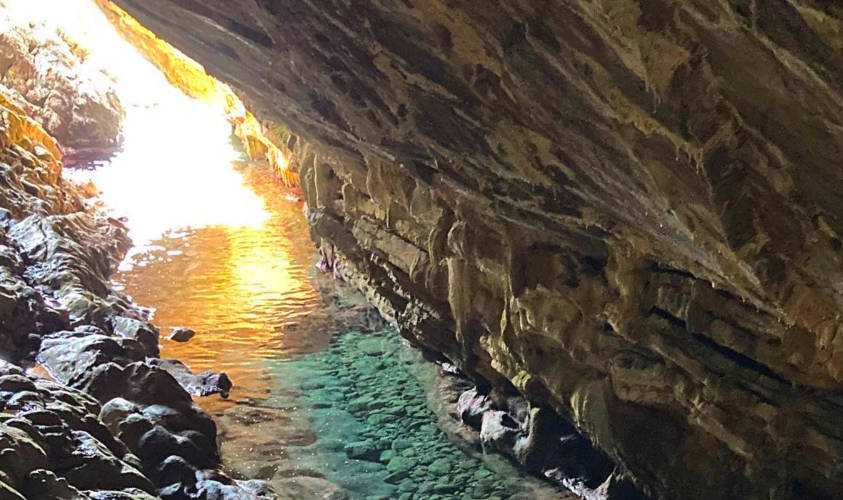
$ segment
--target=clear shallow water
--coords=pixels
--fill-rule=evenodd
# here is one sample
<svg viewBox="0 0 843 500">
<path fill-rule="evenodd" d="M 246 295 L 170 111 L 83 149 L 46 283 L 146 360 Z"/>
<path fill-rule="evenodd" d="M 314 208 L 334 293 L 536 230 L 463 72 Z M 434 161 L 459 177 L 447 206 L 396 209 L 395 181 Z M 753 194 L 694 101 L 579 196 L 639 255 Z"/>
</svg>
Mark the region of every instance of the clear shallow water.
<svg viewBox="0 0 843 500">
<path fill-rule="evenodd" d="M 141 304 L 154 307 L 154 318 L 165 336 L 171 327 L 188 326 L 198 334 L 186 344 L 162 339 L 162 357 L 179 358 L 194 370 L 226 371 L 236 384 L 228 399 L 213 396 L 196 401 L 215 416 L 220 428 L 220 444 L 226 469 L 237 477 L 269 480 L 282 498 L 502 498 L 525 499 L 560 498 L 564 495 L 535 479 L 526 477 L 498 456 L 484 457 L 457 436 L 457 425 L 440 402 L 437 367 L 426 362 L 391 329 L 360 334 L 370 323 L 370 310 L 359 295 L 339 286 L 315 269 L 315 252 L 302 211 L 302 204 L 295 192 L 282 186 L 267 169 L 234 160 L 226 166 L 239 177 L 235 189 L 246 188 L 261 201 L 260 224 L 215 224 L 165 230 L 159 238 L 139 243 L 115 277 L 115 284 Z M 115 165 L 106 165 L 91 174 L 94 179 Z M 204 204 L 202 194 L 192 204 Z M 189 187 L 196 190 L 201 184 L 193 181 Z"/>
<path fill-rule="evenodd" d="M 313 470 L 352 499 L 379 496 L 386 498 L 521 498 L 558 498 L 559 494 L 531 478 L 522 477 L 502 459 L 471 453 L 466 442 L 454 441 L 427 402 L 436 388 L 436 367 L 424 362 L 419 354 L 404 343 L 394 330 L 389 329 L 374 333 L 347 332 L 335 338 L 328 349 L 277 366 L 278 379 L 298 387 L 294 394 L 287 394 L 283 401 L 271 396 L 268 402 L 293 403 L 305 416 L 316 440 L 288 448 L 291 475 Z M 293 479 L 276 481 L 276 489 L 289 498 L 308 497 L 298 481 Z"/>
<path fill-rule="evenodd" d="M 263 223 L 255 227 L 239 225 L 215 225 L 169 231 L 161 238 L 150 242 L 131 255 L 115 278 L 118 286 L 142 305 L 155 305 L 154 320 L 166 337 L 171 327 L 189 327 L 198 333 L 190 342 L 181 343 L 162 340 L 162 356 L 182 359 L 195 371 L 211 370 L 224 371 L 235 381 L 236 386 L 228 402 L 219 402 L 223 407 L 239 400 L 264 397 L 270 388 L 270 375 L 266 360 L 286 360 L 293 354 L 325 348 L 334 331 L 329 328 L 310 328 L 327 320 L 320 295 L 311 282 L 308 271 L 312 266 L 315 253 L 302 212 L 302 204 L 293 192 L 280 186 L 267 169 L 247 164 L 240 166 L 241 180 L 262 196 L 268 214 Z"/>
<path fill-rule="evenodd" d="M 162 357 L 179 358 L 195 371 L 225 371 L 235 384 L 228 400 L 213 396 L 196 401 L 217 418 L 224 466 L 235 477 L 268 479 L 283 499 L 446 498 L 564 498 L 556 489 L 524 476 L 500 457 L 485 457 L 459 437 L 458 426 L 442 403 L 436 366 L 427 363 L 391 329 L 372 330 L 371 311 L 359 294 L 349 292 L 315 270 L 315 252 L 297 192 L 282 186 L 269 170 L 246 162 L 230 141 L 230 127 L 220 109 L 186 97 L 104 25 L 99 28 L 86 25 L 88 30 L 114 39 L 107 44 L 120 59 L 118 92 L 127 109 L 124 149 L 108 162 L 91 169 L 67 172 L 69 177 L 92 182 L 101 190 L 100 200 L 117 216 L 125 218 L 135 245 L 114 278 L 114 285 L 150 309 L 162 331 Z M 193 328 L 198 334 L 186 344 L 163 339 L 177 325 Z"/>
<path fill-rule="evenodd" d="M 114 281 L 139 303 L 155 306 L 154 318 L 166 336 L 169 327 L 188 326 L 198 334 L 186 344 L 162 340 L 162 357 L 178 357 L 195 371 L 209 369 L 228 372 L 235 385 L 228 400 L 213 396 L 196 401 L 215 416 L 220 428 L 220 444 L 226 469 L 237 477 L 269 480 L 282 499 L 338 498 L 493 498 L 534 499 L 563 497 L 555 489 L 521 473 L 498 456 L 485 457 L 457 436 L 457 423 L 451 420 L 440 400 L 437 367 L 426 362 L 390 328 L 361 334 L 369 322 L 370 310 L 359 296 L 315 271 L 315 252 L 296 193 L 281 186 L 265 168 L 234 162 L 245 186 L 262 199 L 267 214 L 260 226 L 212 226 L 165 231 L 164 236 L 143 245 L 127 259 Z"/>
</svg>

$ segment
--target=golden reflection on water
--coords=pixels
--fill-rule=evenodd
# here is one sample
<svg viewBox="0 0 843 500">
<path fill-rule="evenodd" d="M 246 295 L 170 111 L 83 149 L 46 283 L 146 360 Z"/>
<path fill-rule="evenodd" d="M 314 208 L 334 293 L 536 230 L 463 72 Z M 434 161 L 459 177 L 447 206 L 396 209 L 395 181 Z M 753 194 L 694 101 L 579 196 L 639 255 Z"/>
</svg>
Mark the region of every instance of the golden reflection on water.
<svg viewBox="0 0 843 500">
<path fill-rule="evenodd" d="M 301 326 L 319 313 L 320 299 L 310 280 L 308 273 L 315 251 L 308 234 L 301 203 L 292 191 L 279 185 L 267 169 L 249 165 L 242 169 L 247 185 L 263 200 L 268 219 L 261 225 L 213 225 L 180 231 L 153 242 L 146 252 L 134 255 L 114 279 L 123 285 L 124 291 L 141 304 L 156 306 L 154 319 L 165 337 L 170 327 L 184 326 L 194 329 L 198 334 L 186 344 L 162 339 L 162 357 L 179 358 L 195 371 L 209 370 L 224 371 L 234 380 L 233 400 L 264 397 L 270 390 L 271 380 L 267 365 L 282 356 L 322 348 L 329 340 Z M 214 397 L 199 401 L 209 409 L 218 409 L 219 401 Z"/>
<path fill-rule="evenodd" d="M 214 226 L 259 228 L 270 217 L 260 197 L 243 184 L 241 176 L 229 166 L 239 157 L 230 142 L 230 126 L 221 113 L 201 101 L 190 99 L 167 86 L 151 105 L 128 108 L 123 130 L 125 141 L 122 149 L 107 165 L 96 172 L 95 184 L 102 191 L 101 200 L 114 212 L 128 218 L 129 234 L 138 246 L 157 238 L 168 231 L 186 227 L 200 228 Z"/>
<path fill-rule="evenodd" d="M 194 371 L 211 370 L 227 372 L 235 384 L 231 399 L 260 398 L 270 390 L 270 360 L 326 346 L 329 333 L 306 326 L 326 315 L 307 273 L 315 254 L 297 194 L 280 184 L 269 169 L 242 162 L 243 154 L 231 144 L 232 127 L 219 103 L 193 99 L 171 86 L 162 73 L 119 35 L 91 0 L 6 0 L 8 14 L 53 25 L 93 49 L 88 57 L 92 71 L 101 69 L 111 76 L 126 113 L 123 128 L 124 143 L 120 152 L 97 168 L 79 171 L 66 170 L 65 175 L 83 182 L 92 180 L 101 193 L 99 200 L 116 216 L 125 218 L 134 247 L 114 278 L 115 285 L 142 305 L 154 308 L 154 321 L 162 330 L 162 356 L 181 359 Z M 164 339 L 172 326 L 187 326 L 198 333 L 190 342 L 180 344 Z M 217 396 L 198 401 L 209 409 L 221 407 Z"/>
</svg>

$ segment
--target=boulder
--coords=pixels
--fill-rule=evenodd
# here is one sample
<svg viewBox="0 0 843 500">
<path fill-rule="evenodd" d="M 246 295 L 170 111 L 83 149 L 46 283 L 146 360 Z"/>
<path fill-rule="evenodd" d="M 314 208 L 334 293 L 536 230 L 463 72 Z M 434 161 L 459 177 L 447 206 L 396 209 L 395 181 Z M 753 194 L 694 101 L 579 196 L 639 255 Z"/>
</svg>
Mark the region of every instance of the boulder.
<svg viewBox="0 0 843 500">
<path fill-rule="evenodd" d="M 460 395 L 456 405 L 456 409 L 462 422 L 477 429 L 481 427 L 484 414 L 492 409 L 492 402 L 487 396 L 479 394 L 476 389 L 472 388 L 464 392 Z"/>
<path fill-rule="evenodd" d="M 177 360 L 171 359 L 155 359 L 150 361 L 153 365 L 162 368 L 175 378 L 184 389 L 192 395 L 201 397 L 213 394 L 220 394 L 223 398 L 227 397 L 233 385 L 231 381 L 225 373 L 219 373 L 211 371 L 205 371 L 195 374 L 183 363 Z"/>
<path fill-rule="evenodd" d="M 497 452 L 509 455 L 513 455 L 513 450 L 516 442 L 524 433 L 517 423 L 506 413 L 502 411 L 493 410 L 484 413 L 482 419 L 480 430 L 480 436 L 481 442 L 484 452 Z"/>
</svg>

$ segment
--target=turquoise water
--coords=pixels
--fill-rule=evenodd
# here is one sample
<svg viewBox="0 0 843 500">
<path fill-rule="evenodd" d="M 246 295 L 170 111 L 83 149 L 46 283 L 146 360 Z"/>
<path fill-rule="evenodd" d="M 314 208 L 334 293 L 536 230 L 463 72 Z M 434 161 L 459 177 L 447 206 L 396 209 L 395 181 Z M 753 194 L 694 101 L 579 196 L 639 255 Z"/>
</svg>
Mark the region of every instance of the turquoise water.
<svg viewBox="0 0 843 500">
<path fill-rule="evenodd" d="M 321 471 L 327 479 L 341 487 L 353 497 L 406 498 L 537 498 L 539 485 L 510 468 L 500 461 L 468 453 L 459 447 L 438 425 L 437 416 L 428 404 L 428 390 L 434 390 L 435 368 L 422 360 L 419 354 L 403 343 L 396 331 L 389 329 L 374 333 L 349 332 L 336 338 L 328 350 L 279 366 L 279 378 L 296 382 L 303 389 L 298 398 L 318 438 L 312 445 L 295 450 L 294 457 L 300 466 Z"/>
<path fill-rule="evenodd" d="M 502 498 L 521 499 L 561 498 L 566 496 L 547 484 L 526 476 L 501 457 L 480 455 L 472 436 L 449 414 L 454 404 L 444 401 L 439 368 L 427 362 L 392 329 L 383 327 L 361 295 L 315 269 L 316 251 L 309 238 L 301 202 L 295 192 L 281 186 L 265 168 L 241 162 L 228 167 L 242 182 L 232 188 L 245 189 L 259 201 L 257 224 L 206 224 L 166 231 L 158 239 L 140 242 L 115 278 L 117 285 L 143 305 L 153 307 L 154 319 L 165 337 L 170 327 L 188 326 L 198 333 L 186 344 L 162 339 L 161 356 L 179 358 L 194 370 L 226 371 L 235 384 L 228 400 L 215 396 L 197 400 L 217 421 L 224 467 L 236 478 L 269 480 L 282 499 L 365 499 L 369 498 L 422 499 Z M 204 203 L 203 198 L 193 198 L 194 205 Z"/>
<path fill-rule="evenodd" d="M 195 371 L 225 371 L 235 384 L 228 400 L 215 396 L 196 401 L 217 418 L 223 463 L 233 476 L 269 480 L 282 499 L 451 498 L 563 498 L 556 489 L 525 476 L 500 457 L 482 457 L 457 423 L 447 415 L 448 404 L 443 403 L 438 372 L 388 328 L 365 334 L 370 312 L 360 295 L 346 290 L 314 271 L 316 250 L 310 238 L 299 193 L 282 187 L 268 170 L 247 162 L 230 140 L 231 128 L 220 108 L 190 99 L 169 85 L 164 77 L 116 34 L 92 5 L 75 2 L 42 2 L 51 6 L 42 13 L 55 15 L 82 40 L 86 32 L 102 42 L 92 54 L 118 79 L 118 94 L 126 109 L 123 150 L 98 168 L 67 174 L 81 181 L 93 181 L 102 192 L 100 199 L 118 217 L 125 217 L 135 246 L 115 277 L 114 285 L 154 312 L 154 321 L 162 330 L 162 356 L 178 358 Z M 183 344 L 165 340 L 170 327 L 192 327 L 197 336 Z"/>
<path fill-rule="evenodd" d="M 176 357 L 195 370 L 225 371 L 235 383 L 229 399 L 213 396 L 196 401 L 215 416 L 219 427 L 220 445 L 225 469 L 236 478 L 269 480 L 282 499 L 365 499 L 369 498 L 422 499 L 538 499 L 567 497 L 551 486 L 523 474 L 501 457 L 481 455 L 470 434 L 449 414 L 454 405 L 443 401 L 442 379 L 436 366 L 427 362 L 392 329 L 381 327 L 361 295 L 318 271 L 300 199 L 259 166 L 238 163 L 233 171 L 244 181 L 236 188 L 246 189 L 262 202 L 260 223 L 234 226 L 216 224 L 183 228 L 138 246 L 116 277 L 119 286 L 145 306 L 154 307 L 154 319 L 166 336 L 169 327 L 188 326 L 198 333 L 186 344 L 162 339 L 162 357 Z"/>
<path fill-rule="evenodd" d="M 224 455 L 244 455 L 245 461 L 229 460 L 229 467 L 244 477 L 261 477 L 270 480 L 283 498 L 512 499 L 561 498 L 561 494 L 547 485 L 525 476 L 499 457 L 481 455 L 472 450 L 472 445 L 447 431 L 447 416 L 437 413 L 428 402 L 438 397 L 436 367 L 422 360 L 420 354 L 403 342 L 395 330 L 386 329 L 372 333 L 349 332 L 336 336 L 326 350 L 274 365 L 272 372 L 277 385 L 270 396 L 249 410 L 220 415 L 226 427 L 236 420 L 242 426 L 244 414 L 250 414 L 250 430 L 242 433 L 237 444 L 223 445 Z M 272 450 L 277 431 L 283 434 L 286 445 L 271 456 L 247 457 L 247 452 Z"/>
</svg>

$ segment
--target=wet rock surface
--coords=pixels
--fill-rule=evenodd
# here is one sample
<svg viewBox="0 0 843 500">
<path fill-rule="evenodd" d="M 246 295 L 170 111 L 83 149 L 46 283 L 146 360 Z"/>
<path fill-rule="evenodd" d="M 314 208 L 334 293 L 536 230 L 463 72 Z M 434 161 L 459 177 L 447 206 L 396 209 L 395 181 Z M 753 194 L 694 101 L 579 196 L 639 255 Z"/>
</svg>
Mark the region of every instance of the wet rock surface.
<svg viewBox="0 0 843 500">
<path fill-rule="evenodd" d="M 58 28 L 37 22 L 30 22 L 17 16 L 10 17 L 4 12 L 0 12 L 0 88 L 55 138 L 59 141 L 68 160 L 85 161 L 105 158 L 119 146 L 122 120 L 124 112 L 113 85 L 108 76 L 87 61 L 87 51 Z"/>
<path fill-rule="evenodd" d="M 842 202 L 840 198 L 841 102 L 841 7 L 830 1 L 747 2 L 741 1 L 386 2 L 285 1 L 248 3 L 117 0 L 132 15 L 239 90 L 262 117 L 288 124 L 314 231 L 331 270 L 359 286 L 414 341 L 460 367 L 486 393 L 514 389 L 535 405 L 561 414 L 633 478 L 646 494 L 666 498 L 835 498 L 841 490 L 843 356 L 841 270 Z"/>
<path fill-rule="evenodd" d="M 0 402 L 3 414 L 0 430 L 3 482 L 8 498 L 89 498 L 89 493 L 100 495 L 113 495 L 117 498 L 155 498 L 155 487 L 141 471 L 140 460 L 97 419 L 99 404 L 95 399 L 81 392 L 42 378 L 26 376 L 20 368 L 4 362 L 0 369 Z"/>
<path fill-rule="evenodd" d="M 633 500 L 646 498 L 623 472 L 616 469 L 609 458 L 597 449 L 570 424 L 548 408 L 533 407 L 520 396 L 480 395 L 475 387 L 461 393 L 455 405 L 455 415 L 463 422 L 478 431 L 479 440 L 484 452 L 496 452 L 510 457 L 529 471 L 545 478 L 589 500 L 608 499 L 616 498 Z"/>
<path fill-rule="evenodd" d="M 218 471 L 217 428 L 210 416 L 193 403 L 190 393 L 226 392 L 232 385 L 225 375 L 206 373 L 195 375 L 177 362 L 157 359 L 159 330 L 147 320 L 148 312 L 112 290 L 107 279 L 130 245 L 123 224 L 85 206 L 77 189 L 62 178 L 57 144 L 33 121 L 7 100 L 0 99 L 0 207 L 0 318 L 2 355 L 22 365 L 0 363 L 0 486 L 4 498 L 135 498 L 257 499 L 275 497 L 267 485 L 260 482 L 238 482 Z M 36 359 L 41 376 L 27 375 L 21 366 L 31 364 Z"/>
<path fill-rule="evenodd" d="M 192 373 L 188 367 L 183 363 L 177 360 L 169 359 L 156 359 L 154 362 L 156 366 L 159 366 L 172 375 L 179 383 L 189 393 L 196 396 L 205 396 L 218 393 L 225 397 L 227 396 L 232 386 L 232 382 L 225 373 L 219 373 L 211 371 L 204 371 L 197 374 Z"/>
</svg>

